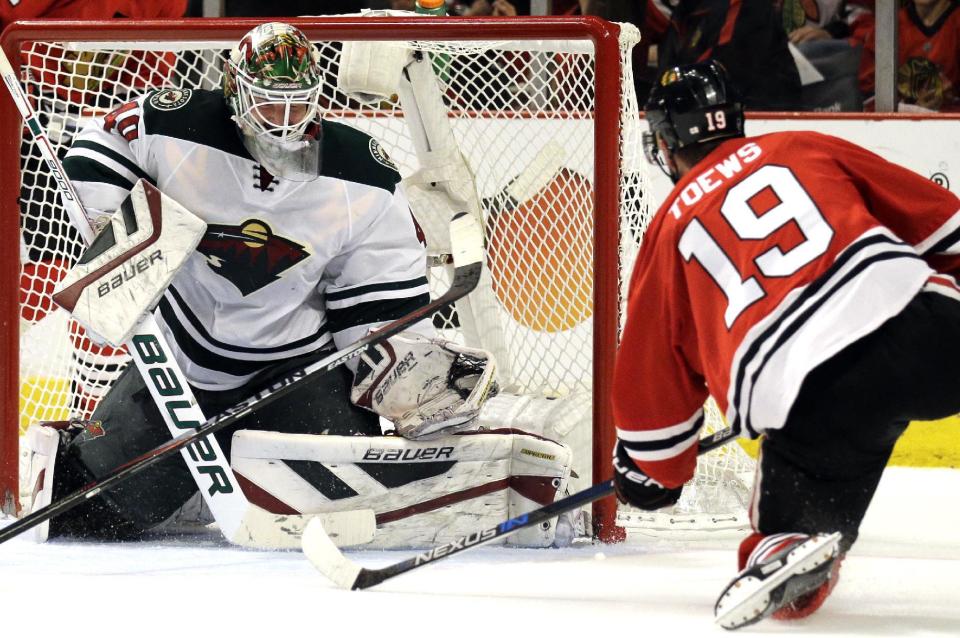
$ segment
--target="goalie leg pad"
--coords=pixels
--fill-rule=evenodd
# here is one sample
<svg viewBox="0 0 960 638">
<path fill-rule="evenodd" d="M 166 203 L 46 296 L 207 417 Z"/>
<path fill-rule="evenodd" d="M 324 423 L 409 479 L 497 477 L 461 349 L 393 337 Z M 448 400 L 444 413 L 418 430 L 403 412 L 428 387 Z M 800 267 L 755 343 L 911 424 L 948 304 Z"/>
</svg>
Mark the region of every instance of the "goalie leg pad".
<svg viewBox="0 0 960 638">
<path fill-rule="evenodd" d="M 30 513 L 47 506 L 52 502 L 55 464 L 60 444 L 60 430 L 68 428 L 70 421 L 36 423 L 30 426 L 25 436 L 24 461 L 20 469 L 21 476 L 20 483 L 23 490 L 21 501 Z M 49 533 L 49 520 L 36 526 L 28 532 L 34 541 L 41 543 L 47 540 Z"/>
<path fill-rule="evenodd" d="M 232 466 L 250 501 L 274 513 L 317 513 L 369 508 L 375 510 L 378 528 L 370 548 L 424 548 L 451 541 L 550 503 L 563 494 L 570 471 L 571 452 L 565 445 L 523 433 L 473 433 L 440 437 L 427 442 L 406 440 L 399 437 L 355 437 L 300 435 L 258 431 L 237 431 L 232 442 Z M 523 530 L 508 538 L 512 543 L 540 547 L 551 545 L 555 540 L 556 520 L 547 527 Z"/>
</svg>

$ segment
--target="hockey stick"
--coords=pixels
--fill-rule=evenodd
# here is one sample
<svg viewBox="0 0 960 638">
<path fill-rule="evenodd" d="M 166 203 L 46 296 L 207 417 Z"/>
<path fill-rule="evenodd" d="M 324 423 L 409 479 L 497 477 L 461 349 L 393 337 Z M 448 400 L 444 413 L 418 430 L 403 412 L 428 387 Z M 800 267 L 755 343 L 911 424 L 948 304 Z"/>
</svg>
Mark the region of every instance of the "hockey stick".
<svg viewBox="0 0 960 638">
<path fill-rule="evenodd" d="M 482 231 L 477 221 L 467 213 L 457 213 L 451 222 L 450 230 L 453 255 L 455 266 L 452 285 L 444 294 L 426 305 L 382 327 L 347 347 L 302 368 L 292 371 L 269 387 L 204 423 L 192 432 L 181 435 L 135 458 L 68 496 L 28 515 L 0 531 L 0 544 L 24 531 L 72 508 L 105 490 L 109 489 L 145 468 L 234 423 L 245 416 L 285 395 L 306 382 L 315 375 L 325 373 L 358 356 L 369 348 L 427 318 L 439 309 L 467 295 L 475 288 L 481 272 L 483 256 Z"/>
<path fill-rule="evenodd" d="M 496 194 L 481 201 L 481 207 L 492 215 L 513 211 L 523 203 L 531 199 L 548 185 L 550 181 L 561 169 L 565 154 L 565 148 L 554 140 L 549 140 L 538 152 L 531 161 L 520 173 L 514 177 Z"/>
<path fill-rule="evenodd" d="M 230 541 L 243 546 L 286 548 L 299 546 L 299 533 L 307 521 L 293 516 L 277 517 L 248 501 L 216 439 L 209 437 L 190 449 L 183 449 L 182 456 L 223 535 Z M 149 312 L 125 345 L 143 379 L 171 436 L 175 437 L 206 420 L 153 315 Z M 90 245 L 96 235 L 76 190 L 67 177 L 62 165 L 35 111 L 23 92 L 12 66 L 4 51 L 0 48 L 0 73 L 53 178 L 70 221 L 86 245 Z M 331 514 L 326 518 L 333 527 L 340 530 L 338 537 L 343 544 L 357 544 L 371 541 L 375 527 L 372 510 L 343 513 L 341 524 L 337 524 L 337 516 Z M 47 529 L 41 527 L 36 537 L 45 541 Z M 158 378 L 163 382 L 164 388 L 158 387 Z M 170 394 L 172 388 L 177 390 L 175 397 Z"/>
<path fill-rule="evenodd" d="M 309 521 L 302 538 L 304 553 L 316 568 L 339 587 L 346 589 L 366 589 L 393 577 L 455 554 L 493 541 L 522 529 L 534 526 L 564 513 L 584 506 L 614 493 L 614 485 L 611 479 L 517 517 L 505 521 L 493 527 L 480 530 L 407 559 L 379 569 L 370 569 L 362 567 L 347 558 L 333 543 L 324 529 L 321 521 Z M 703 454 L 724 445 L 737 435 L 731 426 L 700 439 L 698 446 L 698 454 Z"/>
</svg>

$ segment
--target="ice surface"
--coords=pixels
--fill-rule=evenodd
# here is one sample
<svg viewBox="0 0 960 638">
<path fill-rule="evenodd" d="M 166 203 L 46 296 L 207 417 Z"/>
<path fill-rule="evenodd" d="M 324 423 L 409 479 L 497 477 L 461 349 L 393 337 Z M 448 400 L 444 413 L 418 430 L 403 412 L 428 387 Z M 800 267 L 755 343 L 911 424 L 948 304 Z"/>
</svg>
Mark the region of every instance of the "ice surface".
<svg viewBox="0 0 960 638">
<path fill-rule="evenodd" d="M 0 603 L 4 610 L 0 635 L 76 638 L 107 638 L 115 636 L 213 637 L 256 636 L 454 637 L 524 635 L 539 638 L 622 636 L 666 638 L 727 634 L 712 623 L 712 603 L 735 570 L 735 538 L 698 543 L 647 540 L 616 546 L 589 546 L 560 550 L 477 549 L 417 570 L 363 592 L 337 591 L 297 552 L 263 552 L 235 549 L 211 538 L 161 543 L 111 544 L 53 542 L 39 546 L 18 538 L 0 546 Z M 844 564 L 838 586 L 824 607 L 812 618 L 787 624 L 769 620 L 738 632 L 749 636 L 960 636 L 960 470 L 889 468 L 857 542 Z M 352 552 L 350 557 L 368 566 L 380 566 L 409 556 L 407 552 Z"/>
</svg>

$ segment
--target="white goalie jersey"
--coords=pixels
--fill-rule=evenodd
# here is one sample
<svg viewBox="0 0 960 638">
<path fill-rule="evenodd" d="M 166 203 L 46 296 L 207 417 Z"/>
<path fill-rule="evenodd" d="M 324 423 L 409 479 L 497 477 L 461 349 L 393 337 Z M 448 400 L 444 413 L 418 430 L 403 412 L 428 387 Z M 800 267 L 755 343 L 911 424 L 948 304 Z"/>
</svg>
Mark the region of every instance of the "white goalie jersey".
<svg viewBox="0 0 960 638">
<path fill-rule="evenodd" d="M 335 344 L 341 348 L 364 336 L 372 324 L 396 319 L 425 304 L 429 298 L 423 238 L 400 186 L 397 169 L 377 141 L 345 124 L 322 122 L 321 176 L 310 183 L 275 179 L 246 152 L 220 91 L 165 89 L 150 93 L 90 122 L 78 135 L 63 164 L 91 215 L 108 214 L 118 207 L 137 179 L 145 178 L 208 224 L 206 233 L 161 300 L 155 315 L 189 381 L 199 389 L 224 390 L 239 387 L 264 367 Z"/>
</svg>

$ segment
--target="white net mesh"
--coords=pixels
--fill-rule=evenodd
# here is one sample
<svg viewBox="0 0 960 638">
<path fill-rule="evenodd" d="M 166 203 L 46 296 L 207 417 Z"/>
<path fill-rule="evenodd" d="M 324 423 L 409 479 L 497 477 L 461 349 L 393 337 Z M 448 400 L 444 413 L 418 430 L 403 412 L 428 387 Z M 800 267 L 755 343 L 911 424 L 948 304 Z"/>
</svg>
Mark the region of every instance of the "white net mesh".
<svg viewBox="0 0 960 638">
<path fill-rule="evenodd" d="M 498 39 L 468 42 L 401 41 L 402 45 L 431 58 L 453 135 L 475 178 L 487 240 L 488 277 L 479 295 L 487 299 L 469 321 L 454 309 L 436 316 L 433 323 L 448 337 L 481 345 L 495 351 L 501 373 L 501 385 L 511 393 L 554 397 L 593 392 L 594 340 L 594 246 L 595 122 L 597 73 L 590 40 L 537 40 Z M 22 230 L 20 431 L 35 421 L 88 416 L 127 361 L 124 351 L 94 346 L 64 313 L 51 305 L 49 292 L 79 254 L 83 244 L 69 223 L 31 137 L 25 132 L 21 152 L 21 226 Z M 232 43 L 213 32 L 189 42 L 138 42 L 133 26 L 122 42 L 81 43 L 57 40 L 26 43 L 21 53 L 23 81 L 57 151 L 62 158 L 77 131 L 89 119 L 158 86 L 219 88 L 222 63 Z M 619 236 L 617 277 L 620 283 L 621 314 L 626 283 L 650 211 L 640 141 L 640 115 L 633 88 L 629 52 L 639 36 L 631 26 L 621 34 L 620 164 L 603 170 L 618 170 L 620 210 L 604 212 L 618 215 Z M 407 122 L 396 98 L 373 105 L 352 100 L 335 88 L 341 43 L 317 40 L 327 84 L 322 103 L 327 117 L 360 128 L 381 141 L 406 178 L 420 168 Z M 449 266 L 431 266 L 432 286 L 437 294 L 448 284 Z M 574 451 L 584 461 L 578 470 L 589 478 L 590 449 Z M 699 500 L 710 488 L 698 487 L 691 491 Z M 437 220 L 420 219 L 428 234 Z M 430 252 L 443 253 L 444 246 L 433 246 Z"/>
</svg>

